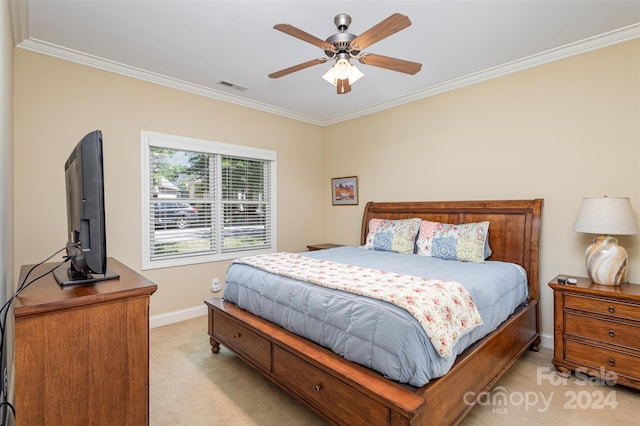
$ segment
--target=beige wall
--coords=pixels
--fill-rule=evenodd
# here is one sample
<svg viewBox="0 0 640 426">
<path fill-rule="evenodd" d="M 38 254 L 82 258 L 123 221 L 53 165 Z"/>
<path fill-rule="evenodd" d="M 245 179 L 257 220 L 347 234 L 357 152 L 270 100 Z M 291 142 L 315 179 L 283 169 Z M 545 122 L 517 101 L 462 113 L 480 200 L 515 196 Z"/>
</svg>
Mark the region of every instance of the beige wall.
<svg viewBox="0 0 640 426">
<path fill-rule="evenodd" d="M 545 333 L 552 334 L 552 295 L 546 283 L 558 273 L 585 275 L 583 251 L 593 237 L 575 233 L 571 229 L 582 198 L 586 196 L 629 196 L 636 212 L 640 212 L 640 41 L 633 41 L 523 71 L 330 127 L 325 130 L 325 181 L 334 176 L 358 175 L 361 205 L 354 207 L 334 207 L 325 201 L 326 241 L 353 244 L 358 242 L 363 203 L 367 201 L 408 200 L 454 200 L 544 198 L 541 250 L 542 326 Z M 640 236 L 619 238 L 630 255 L 630 280 L 640 283 Z"/>
<path fill-rule="evenodd" d="M 322 128 L 194 95 L 22 50 L 15 49 L 15 235 L 15 264 L 20 265 L 39 261 L 66 244 L 66 215 L 63 164 L 76 142 L 86 133 L 95 129 L 102 129 L 104 141 L 105 189 L 108 253 L 139 272 L 141 263 L 140 131 L 147 130 L 277 151 L 278 177 L 278 249 L 301 252 L 309 241 L 322 241 L 322 161 Z M 223 278 L 229 262 L 218 262 L 191 266 L 144 271 L 144 275 L 158 284 L 158 291 L 151 299 L 151 315 L 203 305 L 203 300 L 211 296 L 210 285 L 212 277 Z"/>
<path fill-rule="evenodd" d="M 140 270 L 140 129 L 276 150 L 278 154 L 278 239 L 280 250 L 303 250 L 306 244 L 318 241 L 358 244 L 363 205 L 368 200 L 446 200 L 544 198 L 541 258 L 543 333 L 552 334 L 551 294 L 545 283 L 558 273 L 584 275 L 583 252 L 591 237 L 570 231 L 582 196 L 630 196 L 636 212 L 640 212 L 640 41 L 633 41 L 530 69 L 322 129 L 321 128 L 23 51 L 15 50 L 15 145 L 16 265 L 38 261 L 65 243 L 62 165 L 73 142 L 86 132 L 101 127 L 105 138 L 106 193 L 109 254 Z M 210 277 L 224 275 L 228 262 L 143 272 L 160 286 L 151 303 L 152 315 L 200 305 L 209 292 Z M 360 206 L 331 206 L 329 178 L 359 175 Z M 620 238 L 630 253 L 630 280 L 640 282 L 640 236 Z"/>
</svg>

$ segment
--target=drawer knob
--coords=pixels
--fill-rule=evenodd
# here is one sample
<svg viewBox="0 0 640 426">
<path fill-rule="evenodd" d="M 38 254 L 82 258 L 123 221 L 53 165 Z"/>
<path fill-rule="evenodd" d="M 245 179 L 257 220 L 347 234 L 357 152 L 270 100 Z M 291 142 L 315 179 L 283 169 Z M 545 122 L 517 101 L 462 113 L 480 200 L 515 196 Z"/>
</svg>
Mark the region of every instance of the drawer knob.
<svg viewBox="0 0 640 426">
<path fill-rule="evenodd" d="M 316 392 L 320 392 L 321 388 L 322 390 L 322 385 L 320 384 L 318 384 L 314 386 L 314 391 Z"/>
<path fill-rule="evenodd" d="M 610 337 L 614 337 L 615 336 L 615 332 L 614 330 L 610 330 L 609 329 L 608 334 Z"/>
<path fill-rule="evenodd" d="M 241 337 L 241 333 L 239 331 L 237 334 L 236 332 L 233 336 L 234 339 L 239 338 Z"/>
<path fill-rule="evenodd" d="M 609 306 L 608 309 L 609 312 L 611 313 L 615 313 L 615 307 L 613 306 Z"/>
<path fill-rule="evenodd" d="M 615 360 L 613 359 L 609 359 L 608 364 L 611 366 L 615 366 Z"/>
</svg>

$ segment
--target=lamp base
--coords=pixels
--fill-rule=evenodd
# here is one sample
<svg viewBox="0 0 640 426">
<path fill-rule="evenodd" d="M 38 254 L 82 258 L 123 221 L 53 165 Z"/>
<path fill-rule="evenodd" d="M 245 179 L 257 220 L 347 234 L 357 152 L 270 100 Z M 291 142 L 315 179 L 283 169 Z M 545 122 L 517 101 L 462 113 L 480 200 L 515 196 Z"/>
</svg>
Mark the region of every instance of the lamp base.
<svg viewBox="0 0 640 426">
<path fill-rule="evenodd" d="M 604 285 L 617 286 L 626 280 L 628 265 L 628 258 L 626 250 L 618 244 L 618 240 L 610 236 L 601 236 L 594 239 L 594 242 L 586 250 L 586 266 L 589 277 L 594 283 Z"/>
</svg>

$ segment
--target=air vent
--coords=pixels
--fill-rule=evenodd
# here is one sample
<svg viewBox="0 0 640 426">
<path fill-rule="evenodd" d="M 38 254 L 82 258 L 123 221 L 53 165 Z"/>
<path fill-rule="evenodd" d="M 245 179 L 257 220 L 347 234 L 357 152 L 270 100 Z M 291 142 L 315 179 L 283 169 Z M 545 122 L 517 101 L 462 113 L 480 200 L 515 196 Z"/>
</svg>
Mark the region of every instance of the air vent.
<svg viewBox="0 0 640 426">
<path fill-rule="evenodd" d="M 227 81 L 223 80 L 221 82 L 220 80 L 217 84 L 231 88 L 241 91 L 245 91 L 249 88 Z"/>
</svg>

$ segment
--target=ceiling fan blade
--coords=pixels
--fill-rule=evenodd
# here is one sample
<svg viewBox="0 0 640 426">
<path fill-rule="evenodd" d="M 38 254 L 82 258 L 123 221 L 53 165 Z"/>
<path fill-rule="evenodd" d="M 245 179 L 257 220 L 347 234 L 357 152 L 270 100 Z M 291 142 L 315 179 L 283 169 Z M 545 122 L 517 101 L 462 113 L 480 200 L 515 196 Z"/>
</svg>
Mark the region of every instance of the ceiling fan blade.
<svg viewBox="0 0 640 426">
<path fill-rule="evenodd" d="M 337 95 L 349 93 L 351 90 L 351 86 L 348 79 L 338 79 L 336 84 L 337 90 Z"/>
<path fill-rule="evenodd" d="M 326 62 L 329 58 L 324 58 L 320 59 L 316 59 L 301 63 L 285 69 L 267 75 L 271 78 L 279 78 L 294 72 L 316 65 Z"/>
<path fill-rule="evenodd" d="M 371 65 L 395 71 L 413 75 L 421 70 L 422 64 L 418 63 L 385 56 L 372 54 L 364 54 L 358 59 L 362 64 Z"/>
<path fill-rule="evenodd" d="M 361 51 L 365 49 L 369 46 L 405 28 L 411 25 L 411 22 L 407 16 L 397 13 L 395 13 L 360 35 L 350 42 L 352 50 Z"/>
<path fill-rule="evenodd" d="M 288 24 L 276 24 L 273 28 L 291 36 L 292 36 L 309 43 L 321 48 L 321 49 L 331 51 L 335 51 L 333 44 L 327 42 L 319 38 Z"/>
</svg>

